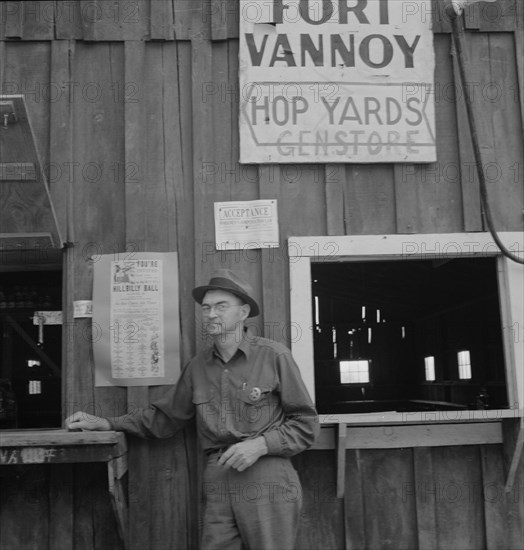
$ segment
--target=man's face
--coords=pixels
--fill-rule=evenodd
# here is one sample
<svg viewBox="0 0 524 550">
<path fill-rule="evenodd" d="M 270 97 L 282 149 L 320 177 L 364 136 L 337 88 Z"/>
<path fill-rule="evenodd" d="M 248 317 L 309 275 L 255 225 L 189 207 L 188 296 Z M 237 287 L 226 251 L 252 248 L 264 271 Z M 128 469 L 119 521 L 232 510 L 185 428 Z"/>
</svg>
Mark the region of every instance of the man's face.
<svg viewBox="0 0 524 550">
<path fill-rule="evenodd" d="M 213 336 L 225 334 L 229 332 L 234 332 L 238 327 L 247 317 L 249 313 L 249 306 L 242 303 L 241 299 L 229 292 L 218 290 L 211 290 L 206 293 L 201 305 L 204 329 L 208 334 Z"/>
</svg>

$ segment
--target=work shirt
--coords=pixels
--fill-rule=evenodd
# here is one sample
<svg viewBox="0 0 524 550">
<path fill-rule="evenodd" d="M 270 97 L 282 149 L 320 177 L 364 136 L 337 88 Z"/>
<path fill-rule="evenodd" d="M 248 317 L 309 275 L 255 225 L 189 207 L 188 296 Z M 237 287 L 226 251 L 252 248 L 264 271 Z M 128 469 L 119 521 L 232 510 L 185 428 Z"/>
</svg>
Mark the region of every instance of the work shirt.
<svg viewBox="0 0 524 550">
<path fill-rule="evenodd" d="M 178 382 L 165 396 L 146 409 L 139 409 L 124 416 L 108 419 L 114 429 L 141 437 L 165 438 L 171 436 L 196 416 L 197 430 L 204 452 L 224 448 L 240 441 L 264 436 L 270 455 L 292 456 L 310 447 L 319 431 L 318 416 L 292 355 L 285 346 L 264 338 L 245 336 L 233 357 L 228 361 L 224 361 L 214 346 L 196 355 L 183 370 Z"/>
</svg>

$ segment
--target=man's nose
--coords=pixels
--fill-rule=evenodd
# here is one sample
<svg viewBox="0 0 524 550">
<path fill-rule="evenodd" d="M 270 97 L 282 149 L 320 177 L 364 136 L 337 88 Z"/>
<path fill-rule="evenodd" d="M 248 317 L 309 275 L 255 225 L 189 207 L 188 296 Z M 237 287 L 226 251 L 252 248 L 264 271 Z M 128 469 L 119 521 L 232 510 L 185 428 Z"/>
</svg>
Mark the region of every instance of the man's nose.
<svg viewBox="0 0 524 550">
<path fill-rule="evenodd" d="M 208 316 L 208 318 L 214 318 L 218 317 L 218 316 L 215 310 L 215 306 L 211 306 Z"/>
</svg>

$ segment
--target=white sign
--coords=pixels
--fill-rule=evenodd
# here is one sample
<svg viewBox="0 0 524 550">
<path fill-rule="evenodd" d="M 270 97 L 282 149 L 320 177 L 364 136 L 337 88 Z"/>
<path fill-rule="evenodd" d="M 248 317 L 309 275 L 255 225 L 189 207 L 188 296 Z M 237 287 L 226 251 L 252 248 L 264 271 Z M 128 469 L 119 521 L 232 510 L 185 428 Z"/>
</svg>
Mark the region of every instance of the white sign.
<svg viewBox="0 0 524 550">
<path fill-rule="evenodd" d="M 431 23 L 431 0 L 240 0 L 240 161 L 244 163 L 323 163 L 434 162 L 436 158 L 434 100 L 434 71 L 435 61 Z"/>
<path fill-rule="evenodd" d="M 215 203 L 214 211 L 215 215 L 215 231 L 216 249 L 221 250 L 242 250 L 248 248 L 266 248 L 279 246 L 277 200 L 256 200 L 254 201 L 235 201 Z"/>
</svg>

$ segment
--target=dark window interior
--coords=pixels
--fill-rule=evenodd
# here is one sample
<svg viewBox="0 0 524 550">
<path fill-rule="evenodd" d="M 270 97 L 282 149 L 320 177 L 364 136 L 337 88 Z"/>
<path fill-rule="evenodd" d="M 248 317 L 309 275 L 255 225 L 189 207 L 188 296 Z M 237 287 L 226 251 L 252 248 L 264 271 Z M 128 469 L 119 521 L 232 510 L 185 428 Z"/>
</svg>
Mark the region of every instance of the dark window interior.
<svg viewBox="0 0 524 550">
<path fill-rule="evenodd" d="M 61 325 L 45 325 L 41 328 L 33 323 L 34 311 L 61 311 L 61 272 L 53 271 L 0 273 L 0 333 L 2 337 L 0 341 L 0 429 L 13 428 L 32 428 L 59 427 L 61 423 Z"/>
<path fill-rule="evenodd" d="M 409 411 L 508 408 L 496 264 L 495 257 L 430 260 L 359 261 L 312 264 L 315 374 L 315 386 L 317 406 L 320 413 L 367 413 L 385 411 Z M 369 382 L 341 383 L 340 362 L 369 360 Z M 459 378 L 458 353 L 468 350 L 471 361 L 471 378 Z M 434 357 L 435 381 L 426 380 L 426 357 Z"/>
</svg>

